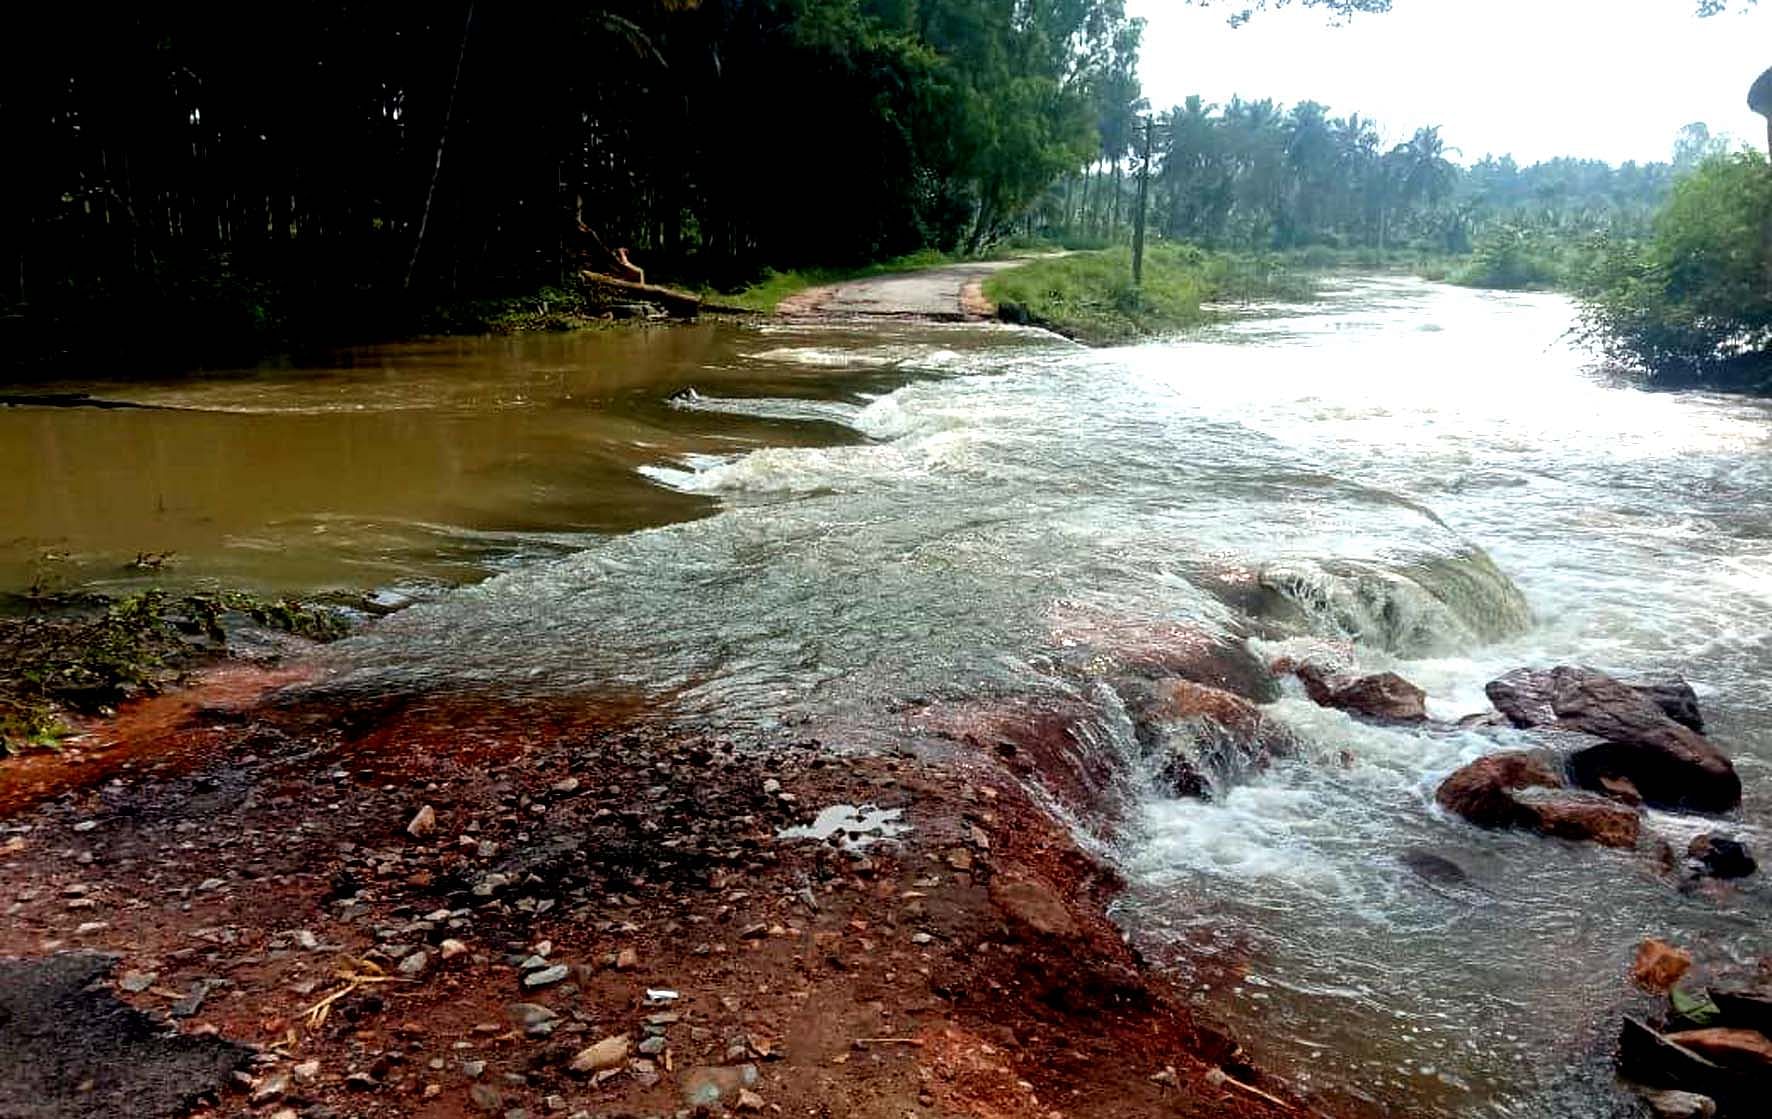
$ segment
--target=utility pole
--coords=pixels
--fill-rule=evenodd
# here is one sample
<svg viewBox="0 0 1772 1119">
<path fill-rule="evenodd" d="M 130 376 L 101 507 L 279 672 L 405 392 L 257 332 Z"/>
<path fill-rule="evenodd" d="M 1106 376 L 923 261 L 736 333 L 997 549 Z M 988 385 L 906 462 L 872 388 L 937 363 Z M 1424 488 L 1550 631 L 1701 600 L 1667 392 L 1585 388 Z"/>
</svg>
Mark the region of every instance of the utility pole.
<svg viewBox="0 0 1772 1119">
<path fill-rule="evenodd" d="M 1772 68 L 1768 68 L 1753 84 L 1748 95 L 1748 103 L 1751 110 L 1766 117 L 1768 154 L 1772 158 Z M 1772 215 L 1762 223 L 1762 249 L 1768 294 L 1772 294 Z"/>
<path fill-rule="evenodd" d="M 1148 197 L 1154 123 L 1151 118 L 1146 118 L 1145 125 L 1144 150 L 1140 174 L 1133 249 L 1133 277 L 1135 289 L 1141 287 L 1142 280 L 1146 225 L 1146 214 Z"/>
</svg>

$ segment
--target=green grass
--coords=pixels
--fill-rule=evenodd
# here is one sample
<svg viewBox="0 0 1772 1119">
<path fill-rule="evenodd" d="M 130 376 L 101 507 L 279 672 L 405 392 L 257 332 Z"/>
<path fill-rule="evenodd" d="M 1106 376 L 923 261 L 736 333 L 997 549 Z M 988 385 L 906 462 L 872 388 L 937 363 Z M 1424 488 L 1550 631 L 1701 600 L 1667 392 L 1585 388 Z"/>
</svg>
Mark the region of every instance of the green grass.
<svg viewBox="0 0 1772 1119">
<path fill-rule="evenodd" d="M 1307 270 L 1278 255 L 1213 253 L 1188 245 L 1152 245 L 1146 254 L 1142 289 L 1132 285 L 1130 249 L 1118 248 L 1034 261 L 995 275 L 985 283 L 985 295 L 1000 304 L 1015 304 L 1025 308 L 1033 321 L 1086 343 L 1103 345 L 1180 332 L 1214 319 L 1216 312 L 1208 304 L 1309 299 L 1316 285 Z"/>
</svg>

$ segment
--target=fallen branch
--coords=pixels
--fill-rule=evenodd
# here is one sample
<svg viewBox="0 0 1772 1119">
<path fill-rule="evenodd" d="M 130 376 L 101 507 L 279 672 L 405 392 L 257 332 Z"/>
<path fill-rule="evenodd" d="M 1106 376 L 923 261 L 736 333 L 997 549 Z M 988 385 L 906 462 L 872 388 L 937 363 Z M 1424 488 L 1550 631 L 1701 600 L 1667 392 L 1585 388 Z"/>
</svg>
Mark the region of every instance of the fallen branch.
<svg viewBox="0 0 1772 1119">
<path fill-rule="evenodd" d="M 324 1025 L 329 1015 L 332 1005 L 365 986 L 392 983 L 411 983 L 417 980 L 387 975 L 376 964 L 366 961 L 347 958 L 338 972 L 339 977 L 347 981 L 344 986 L 324 997 L 303 1013 L 311 1029 L 317 1029 Z"/>
<path fill-rule="evenodd" d="M 853 1040 L 855 1044 L 899 1044 L 917 1047 L 922 1047 L 926 1044 L 922 1039 L 905 1037 L 880 1037 L 876 1038 L 858 1038 Z"/>
<path fill-rule="evenodd" d="M 675 317 L 690 319 L 697 317 L 701 309 L 701 299 L 694 294 L 660 286 L 636 282 L 597 272 L 585 271 L 580 273 L 580 278 L 589 299 L 594 303 L 640 302 L 656 306 Z"/>
<path fill-rule="evenodd" d="M 1297 1110 L 1292 1104 L 1268 1093 L 1231 1077 L 1221 1069 L 1212 1069 L 1206 1074 L 1205 1081 L 1215 1086 L 1226 1086 L 1237 1089 L 1287 1111 Z"/>
</svg>

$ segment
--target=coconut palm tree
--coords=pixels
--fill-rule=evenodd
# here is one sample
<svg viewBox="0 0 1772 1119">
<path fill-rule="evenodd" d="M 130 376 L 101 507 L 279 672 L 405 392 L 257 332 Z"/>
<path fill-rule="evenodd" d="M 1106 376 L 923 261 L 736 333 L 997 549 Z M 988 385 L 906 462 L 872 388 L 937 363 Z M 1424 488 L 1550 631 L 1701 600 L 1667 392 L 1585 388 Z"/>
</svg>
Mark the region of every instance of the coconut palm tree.
<svg viewBox="0 0 1772 1119">
<path fill-rule="evenodd" d="M 1435 204 L 1450 194 L 1457 182 L 1457 169 L 1445 156 L 1449 150 L 1440 136 L 1440 126 L 1418 128 L 1411 139 L 1393 150 L 1400 176 L 1398 182 L 1401 201 L 1406 205 L 1420 203 Z"/>
</svg>

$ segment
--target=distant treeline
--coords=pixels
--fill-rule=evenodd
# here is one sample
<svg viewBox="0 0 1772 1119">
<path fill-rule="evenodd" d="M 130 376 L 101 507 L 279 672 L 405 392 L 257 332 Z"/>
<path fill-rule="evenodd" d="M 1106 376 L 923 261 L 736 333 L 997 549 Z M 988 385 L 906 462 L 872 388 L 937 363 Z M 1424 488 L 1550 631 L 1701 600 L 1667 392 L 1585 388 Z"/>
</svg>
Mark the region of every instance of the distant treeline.
<svg viewBox="0 0 1772 1119">
<path fill-rule="evenodd" d="M 1503 224 L 1559 232 L 1602 230 L 1619 235 L 1642 234 L 1680 170 L 1688 170 L 1719 146 L 1699 124 L 1681 133 L 1676 161 L 1615 166 L 1599 161 L 1561 158 L 1522 167 L 1510 156 L 1488 156 L 1462 167 L 1435 126 L 1417 127 L 1404 142 L 1386 145 L 1374 121 L 1357 113 L 1332 118 L 1324 105 L 1308 100 L 1288 109 L 1270 100 L 1233 99 L 1221 107 L 1195 97 L 1154 117 L 1150 136 L 1155 174 L 1150 221 L 1161 236 L 1203 245 L 1245 249 L 1287 249 L 1315 245 L 1381 248 L 1415 247 L 1447 255 L 1469 253 L 1485 232 Z M 1104 142 L 1093 165 L 1057 183 L 1039 202 L 1037 225 L 1078 237 L 1123 238 L 1136 194 L 1131 170 L 1143 155 L 1137 122 L 1108 117 L 1098 131 Z"/>
</svg>

